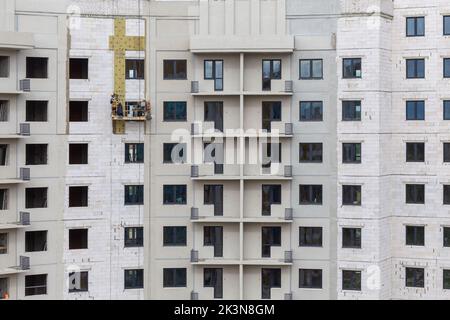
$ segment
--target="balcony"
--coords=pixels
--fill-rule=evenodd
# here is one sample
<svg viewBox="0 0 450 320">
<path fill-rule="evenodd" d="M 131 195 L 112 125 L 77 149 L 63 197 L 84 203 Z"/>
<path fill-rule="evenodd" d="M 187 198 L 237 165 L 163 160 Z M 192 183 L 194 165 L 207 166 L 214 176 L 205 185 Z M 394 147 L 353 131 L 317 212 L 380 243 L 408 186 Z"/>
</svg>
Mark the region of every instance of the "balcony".
<svg viewBox="0 0 450 320">
<path fill-rule="evenodd" d="M 227 164 L 221 165 L 210 163 L 205 163 L 207 164 L 193 165 L 191 167 L 191 178 L 194 180 L 215 180 L 219 181 L 230 180 L 239 180 L 240 178 L 239 174 L 240 170 L 240 166 L 237 164 Z"/>
<path fill-rule="evenodd" d="M 275 181 L 292 180 L 292 165 L 285 165 L 277 163 L 272 163 L 269 167 L 265 168 L 258 164 L 249 164 L 244 166 L 244 175 L 243 179 L 248 180 L 265 180 L 270 181 L 274 180 Z"/>
<path fill-rule="evenodd" d="M 30 268 L 30 257 L 20 256 L 19 259 L 19 265 L 17 266 L 8 267 L 3 269 L 0 269 L 0 275 L 10 275 L 27 272 Z"/>
<path fill-rule="evenodd" d="M 200 87 L 200 85 L 199 81 L 191 81 L 191 94 L 194 96 L 239 96 L 241 93 L 238 91 L 216 90 L 201 90 L 204 89 Z"/>
<path fill-rule="evenodd" d="M 6 31 L 0 31 L 0 49 L 15 50 L 20 50 L 33 49 L 35 45 L 33 33 L 22 32 Z"/>
<path fill-rule="evenodd" d="M 28 168 L 20 168 L 19 175 L 19 177 L 15 178 L 1 178 L 0 181 L 0 185 L 5 184 L 14 184 L 27 183 L 30 179 L 30 169 Z"/>
<path fill-rule="evenodd" d="M 19 229 L 28 227 L 30 224 L 30 214 L 27 212 L 20 212 L 19 217 L 19 221 L 15 222 L 7 223 L 1 223 L 0 221 L 0 230 L 4 230 Z"/>
<path fill-rule="evenodd" d="M 25 92 L 30 92 L 31 90 L 31 83 L 30 79 L 23 79 L 19 81 L 19 89 L 17 89 L 15 81 L 6 79 L 6 82 L 1 86 L 0 87 L 0 94 L 9 95 L 17 95 L 21 94 Z"/>
<path fill-rule="evenodd" d="M 191 37 L 189 46 L 192 53 L 222 53 L 226 52 L 231 53 L 290 53 L 294 51 L 294 37 L 290 35 L 262 35 L 240 36 L 233 35 L 229 36 L 196 35 Z"/>
<path fill-rule="evenodd" d="M 0 134 L 0 139 L 15 139 L 26 138 L 30 136 L 30 124 L 28 123 L 21 123 L 19 126 L 19 132 L 15 134 Z"/>
</svg>

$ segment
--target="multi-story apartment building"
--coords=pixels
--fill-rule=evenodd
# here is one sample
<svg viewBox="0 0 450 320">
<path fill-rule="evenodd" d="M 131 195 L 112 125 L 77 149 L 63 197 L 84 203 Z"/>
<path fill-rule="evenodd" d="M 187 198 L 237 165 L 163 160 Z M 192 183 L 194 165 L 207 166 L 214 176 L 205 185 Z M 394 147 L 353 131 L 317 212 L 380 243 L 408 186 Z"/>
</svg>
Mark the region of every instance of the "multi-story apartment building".
<svg viewBox="0 0 450 320">
<path fill-rule="evenodd" d="M 444 0 L 312 0 L 98 1 L 68 0 L 64 1 L 0 0 L 0 297 L 14 299 L 385 299 L 448 298 L 450 286 L 450 222 L 446 206 L 450 203 L 450 176 L 446 171 L 450 156 L 448 79 L 450 75 L 450 5 Z"/>
</svg>

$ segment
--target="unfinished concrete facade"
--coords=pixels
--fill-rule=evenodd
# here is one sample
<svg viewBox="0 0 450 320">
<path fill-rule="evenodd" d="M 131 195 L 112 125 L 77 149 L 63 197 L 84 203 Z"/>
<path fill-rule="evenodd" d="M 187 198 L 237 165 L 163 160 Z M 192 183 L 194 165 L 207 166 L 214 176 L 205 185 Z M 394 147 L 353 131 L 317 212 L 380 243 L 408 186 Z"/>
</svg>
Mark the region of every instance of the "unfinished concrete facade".
<svg viewBox="0 0 450 320">
<path fill-rule="evenodd" d="M 319 0 L 91 1 L 83 0 L 59 1 L 3 0 L 0 10 L 0 162 L 0 233 L 0 292 L 12 299 L 374 299 L 447 298 L 450 282 L 450 232 L 446 206 L 450 199 L 446 169 L 450 156 L 447 129 L 450 110 L 447 79 L 450 75 L 450 7 L 445 1 L 385 0 Z"/>
</svg>

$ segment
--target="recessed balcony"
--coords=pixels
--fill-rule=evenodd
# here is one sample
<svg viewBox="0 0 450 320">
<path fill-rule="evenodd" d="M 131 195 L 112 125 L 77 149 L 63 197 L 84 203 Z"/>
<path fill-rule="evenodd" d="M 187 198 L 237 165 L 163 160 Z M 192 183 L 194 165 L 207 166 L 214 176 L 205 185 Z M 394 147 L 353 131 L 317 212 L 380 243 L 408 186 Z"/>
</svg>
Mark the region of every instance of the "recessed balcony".
<svg viewBox="0 0 450 320">
<path fill-rule="evenodd" d="M 20 212 L 19 214 L 19 218 L 17 222 L 3 223 L 0 222 L 0 230 L 4 230 L 19 229 L 25 228 L 29 226 L 30 224 L 30 214 L 27 212 Z"/>
<path fill-rule="evenodd" d="M 25 183 L 29 182 L 30 178 L 30 169 L 28 168 L 20 168 L 19 172 L 19 176 L 16 178 L 1 178 L 0 181 L 0 185 L 13 184 L 18 184 Z"/>
<path fill-rule="evenodd" d="M 13 139 L 28 138 L 30 135 L 30 124 L 28 123 L 21 123 L 19 126 L 19 132 L 15 134 L 0 134 L 0 139 Z"/>
<path fill-rule="evenodd" d="M 19 263 L 17 266 L 13 266 L 1 269 L 0 270 L 0 275 L 10 275 L 27 272 L 30 268 L 30 258 L 25 256 L 20 256 L 19 259 Z"/>
</svg>

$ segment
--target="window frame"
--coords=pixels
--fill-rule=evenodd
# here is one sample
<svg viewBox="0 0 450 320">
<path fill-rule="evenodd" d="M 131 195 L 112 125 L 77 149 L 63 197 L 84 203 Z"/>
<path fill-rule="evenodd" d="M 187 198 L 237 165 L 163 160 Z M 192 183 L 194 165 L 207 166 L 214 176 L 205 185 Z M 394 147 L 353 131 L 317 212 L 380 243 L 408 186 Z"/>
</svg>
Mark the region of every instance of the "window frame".
<svg viewBox="0 0 450 320">
<path fill-rule="evenodd" d="M 188 78 L 188 72 L 187 59 L 164 59 L 163 62 L 163 80 L 187 80 Z M 184 77 L 177 77 L 177 65 L 180 61 L 185 63 L 185 73 Z M 170 75 L 166 75 L 166 63 L 170 63 L 168 62 L 172 62 L 172 67 L 174 72 L 175 73 Z"/>
<path fill-rule="evenodd" d="M 187 120 L 187 101 L 164 101 L 163 104 L 163 122 L 186 122 Z M 166 108 L 168 108 L 169 104 L 175 104 L 174 110 L 173 113 L 173 118 L 168 117 L 169 113 L 167 112 L 166 114 Z M 185 110 L 180 110 L 183 111 L 183 115 L 185 117 L 177 119 L 178 112 L 179 110 L 177 109 L 181 106 Z"/>
<path fill-rule="evenodd" d="M 405 22 L 406 20 L 406 28 L 405 33 L 406 37 L 424 37 L 426 33 L 426 31 L 425 26 L 426 28 L 425 21 L 425 16 L 413 16 L 409 17 L 406 17 Z M 414 22 L 414 33 L 412 34 L 408 34 L 408 22 L 409 20 L 413 20 Z M 420 18 L 423 22 L 423 34 L 418 34 L 418 21 Z"/>
<path fill-rule="evenodd" d="M 299 122 L 323 122 L 323 101 L 299 101 Z M 303 119 L 302 116 L 302 105 L 304 106 L 305 104 L 309 104 L 309 118 L 307 119 Z M 320 119 L 318 119 L 314 118 L 314 113 L 313 111 L 317 108 L 313 107 L 314 104 L 319 104 L 320 102 Z"/>
<path fill-rule="evenodd" d="M 410 184 L 405 184 L 405 204 L 425 204 L 425 184 L 421 184 L 414 183 Z M 413 193 L 414 193 L 416 202 L 412 202 L 411 200 L 408 200 L 408 188 L 414 188 Z M 418 191 L 418 187 L 424 188 L 423 189 L 423 202 L 417 202 L 418 195 L 419 195 Z"/>
<path fill-rule="evenodd" d="M 187 227 L 185 226 L 163 226 L 163 247 L 186 247 L 187 245 Z M 171 230 L 170 234 L 170 238 L 165 236 L 168 235 L 168 231 L 166 234 L 166 230 Z M 178 241 L 180 235 L 180 231 L 183 236 L 181 239 L 183 241 Z"/>
<path fill-rule="evenodd" d="M 424 121 L 426 117 L 425 111 L 426 112 L 425 100 L 408 100 L 406 101 L 405 110 L 405 120 L 408 121 Z M 413 114 L 414 112 L 412 119 L 409 115 L 408 112 L 410 105 L 412 105 L 414 110 Z M 422 113 L 424 118 L 420 118 L 419 115 L 420 114 L 418 111 L 421 106 L 423 109 Z"/>
<path fill-rule="evenodd" d="M 323 205 L 323 185 L 315 184 L 300 184 L 299 187 L 299 205 Z M 311 201 L 313 198 L 313 192 L 315 188 L 319 188 L 320 186 L 320 201 L 316 202 Z M 302 202 L 302 187 L 304 188 L 308 187 L 308 202 Z"/>
<path fill-rule="evenodd" d="M 223 91 L 224 89 L 224 60 L 222 59 L 205 59 L 204 62 L 204 80 L 214 80 L 214 90 L 217 91 Z M 207 77 L 206 72 L 206 64 L 208 63 L 211 62 L 212 64 L 212 73 L 211 77 Z M 222 75 L 221 77 L 217 77 L 216 72 L 216 66 L 217 62 L 221 63 L 222 67 Z M 217 85 L 218 83 L 216 82 L 220 79 L 222 84 L 221 88 Z"/>
<path fill-rule="evenodd" d="M 346 58 L 342 58 L 342 78 L 345 79 L 362 79 L 362 58 L 360 57 L 348 57 Z M 345 62 L 347 61 L 351 61 L 352 75 L 353 76 L 346 76 L 345 69 Z M 355 62 L 358 61 L 359 59 L 360 69 L 360 74 L 361 75 L 357 76 L 357 69 L 355 69 Z M 354 73 L 354 77 L 353 75 Z"/>
<path fill-rule="evenodd" d="M 405 246 L 424 247 L 425 245 L 425 226 L 417 225 L 405 225 Z M 410 232 L 414 233 L 411 236 Z"/>
<path fill-rule="evenodd" d="M 166 184 L 164 185 L 163 186 L 163 200 L 162 204 L 165 205 L 186 205 L 187 203 L 187 185 L 185 184 Z M 170 186 L 173 190 L 170 192 L 172 193 L 171 198 L 176 201 L 168 202 L 167 202 L 165 198 L 166 194 L 166 188 L 169 188 Z M 177 192 L 183 192 L 184 194 L 183 201 L 179 203 L 177 203 L 176 198 Z M 181 188 L 181 190 L 177 190 L 177 188 Z"/>
<path fill-rule="evenodd" d="M 314 58 L 312 59 L 299 59 L 299 80 L 322 80 L 324 79 L 323 74 L 323 59 L 317 58 L 319 59 Z M 302 62 L 306 62 L 305 61 L 309 62 L 309 72 L 310 76 L 308 77 L 302 77 Z M 314 62 L 317 62 L 315 61 L 320 61 L 321 63 L 321 73 L 320 77 L 315 77 L 314 74 Z"/>
<path fill-rule="evenodd" d="M 144 195 L 145 190 L 143 184 L 132 184 L 128 185 L 124 185 L 124 206 L 143 205 L 144 205 L 144 200 L 145 196 Z M 131 189 L 135 189 L 136 192 L 133 192 L 134 195 L 131 197 L 137 199 L 137 202 L 133 202 L 127 201 L 127 194 L 129 195 L 130 193 L 126 191 Z"/>
<path fill-rule="evenodd" d="M 299 247 L 323 247 L 323 227 L 317 226 L 299 226 Z M 318 240 L 316 244 L 317 237 L 320 238 L 320 244 Z M 307 241 L 308 238 L 312 239 L 310 240 L 312 241 Z"/>
<path fill-rule="evenodd" d="M 405 59 L 406 63 L 406 79 L 425 79 L 426 77 L 426 67 L 425 58 L 407 58 Z M 410 61 L 414 61 L 414 75 L 410 77 L 409 74 L 408 69 L 409 71 L 409 63 Z M 418 75 L 418 61 L 423 62 L 423 77 Z"/>
<path fill-rule="evenodd" d="M 187 287 L 187 269 L 185 268 L 163 268 L 163 288 L 183 288 Z M 181 272 L 183 276 L 184 283 L 177 283 L 177 276 L 179 281 L 180 275 L 177 275 L 178 272 Z M 171 272 L 170 279 L 167 279 L 166 274 L 167 273 Z M 166 280 L 173 280 L 173 283 L 167 283 Z"/>
<path fill-rule="evenodd" d="M 132 248 L 143 247 L 144 245 L 144 227 L 140 226 L 127 226 L 129 227 L 124 227 L 124 248 Z M 130 228 L 132 237 L 128 237 L 130 236 Z"/>
</svg>

